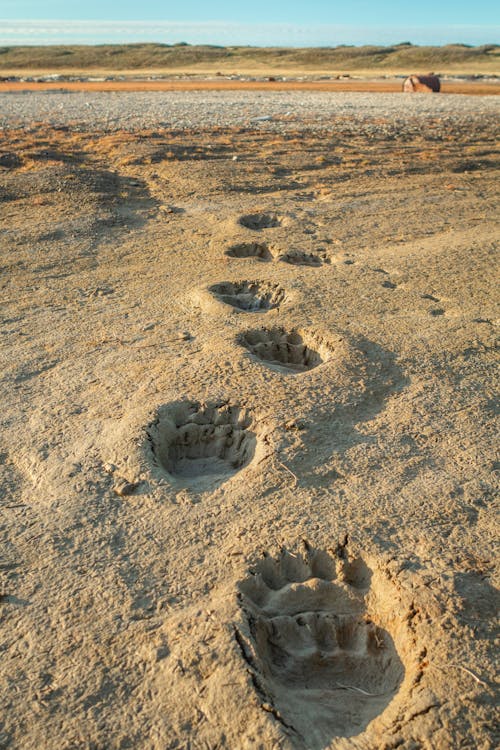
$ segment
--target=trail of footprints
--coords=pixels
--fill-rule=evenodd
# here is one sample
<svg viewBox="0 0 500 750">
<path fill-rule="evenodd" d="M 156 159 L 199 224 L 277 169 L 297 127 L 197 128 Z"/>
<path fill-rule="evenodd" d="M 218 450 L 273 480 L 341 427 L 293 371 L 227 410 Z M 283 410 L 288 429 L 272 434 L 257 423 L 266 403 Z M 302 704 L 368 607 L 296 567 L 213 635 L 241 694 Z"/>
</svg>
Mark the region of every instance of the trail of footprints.
<svg viewBox="0 0 500 750">
<path fill-rule="evenodd" d="M 349 563 L 342 554 L 336 559 L 324 552 L 312 549 L 306 542 L 304 555 L 292 555 L 284 550 L 277 559 L 266 556 L 239 586 L 239 598 L 245 625 L 234 634 L 251 673 L 254 687 L 267 710 L 311 750 L 323 748 L 336 737 L 351 737 L 363 732 L 369 722 L 381 713 L 392 699 L 403 679 L 404 670 L 390 634 L 376 625 L 367 614 L 366 603 L 371 583 L 371 571 L 360 558 Z M 251 413 L 235 405 L 220 402 L 206 403 L 182 401 L 160 408 L 148 431 L 153 462 L 175 482 L 202 489 L 224 482 L 251 462 L 259 448 L 258 431 L 253 431 Z M 299 373 L 309 371 L 327 361 L 332 356 L 332 347 L 313 333 L 276 326 L 246 330 L 237 335 L 237 342 L 249 352 L 251 357 L 280 372 Z M 209 287 L 209 291 L 221 301 L 245 313 L 265 312 L 279 306 L 285 298 L 285 290 L 277 282 L 244 280 L 237 282 L 220 282 Z M 275 258 L 268 243 L 251 241 L 233 245 L 225 254 L 234 259 L 254 258 L 267 263 Z M 238 222 L 246 228 L 258 232 L 281 225 L 281 218 L 272 212 L 243 215 Z M 325 258 L 297 251 L 290 251 L 277 259 L 291 264 L 317 266 L 325 262 Z"/>
<path fill-rule="evenodd" d="M 249 414 L 240 418 L 238 405 L 179 403 L 166 406 L 159 410 L 156 421 L 147 429 L 154 464 L 176 482 L 200 488 L 206 481 L 206 488 L 222 483 L 250 462 L 254 456 L 257 436 L 249 431 L 252 420 Z M 329 344 L 313 333 L 275 326 L 244 331 L 236 337 L 237 343 L 248 351 L 255 360 L 283 373 L 297 374 L 311 370 L 329 360 L 333 350 Z M 220 282 L 209 286 L 209 292 L 222 302 L 244 313 L 264 313 L 280 306 L 285 298 L 285 290 L 276 282 L 260 280 L 243 280 L 232 282 Z M 225 254 L 235 259 L 254 258 L 263 261 L 273 260 L 273 256 L 266 242 L 249 241 L 234 245 Z M 253 213 L 240 217 L 239 222 L 243 227 L 256 232 L 280 226 L 284 219 L 273 213 Z M 291 251 L 279 259 L 294 264 L 316 265 L 315 256 L 295 251 Z"/>
</svg>

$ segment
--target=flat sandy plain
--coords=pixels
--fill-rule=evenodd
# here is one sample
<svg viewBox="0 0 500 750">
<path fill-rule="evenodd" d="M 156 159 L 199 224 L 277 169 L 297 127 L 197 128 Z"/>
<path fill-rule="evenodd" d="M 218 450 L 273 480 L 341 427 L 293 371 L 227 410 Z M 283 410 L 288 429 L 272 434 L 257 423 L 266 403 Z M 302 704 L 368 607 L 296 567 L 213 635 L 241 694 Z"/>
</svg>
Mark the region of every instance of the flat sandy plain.
<svg viewBox="0 0 500 750">
<path fill-rule="evenodd" d="M 2 94 L 0 162 L 0 245 L 2 260 L 2 357 L 0 683 L 0 748 L 196 750 L 442 748 L 494 749 L 500 740 L 495 724 L 494 636 L 498 602 L 494 563 L 495 333 L 499 315 L 494 303 L 498 100 L 493 97 L 275 93 L 105 94 L 45 94 Z"/>
<path fill-rule="evenodd" d="M 166 91 L 298 91 L 356 92 L 401 93 L 403 80 L 395 78 L 379 79 L 375 78 L 363 79 L 323 81 L 301 79 L 303 80 L 272 81 L 254 80 L 244 81 L 240 79 L 194 78 L 187 78 L 156 80 L 135 80 L 131 76 L 128 80 L 65 82 L 10 81 L 0 82 L 0 93 L 19 91 L 91 91 L 95 92 Z M 484 81 L 468 81 L 456 79 L 442 81 L 441 94 L 496 95 L 500 94 L 500 81 L 491 79 Z"/>
</svg>

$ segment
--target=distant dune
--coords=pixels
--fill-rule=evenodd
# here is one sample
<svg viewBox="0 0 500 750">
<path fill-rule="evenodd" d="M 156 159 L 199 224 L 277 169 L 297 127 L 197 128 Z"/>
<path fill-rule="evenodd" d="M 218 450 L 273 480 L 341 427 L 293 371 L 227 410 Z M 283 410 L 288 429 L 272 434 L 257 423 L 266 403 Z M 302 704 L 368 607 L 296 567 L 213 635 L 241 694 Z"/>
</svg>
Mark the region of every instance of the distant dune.
<svg viewBox="0 0 500 750">
<path fill-rule="evenodd" d="M 128 71 L 136 69 L 173 72 L 186 71 L 198 72 L 281 73 L 303 71 L 307 73 L 344 73 L 355 72 L 362 76 L 370 73 L 399 74 L 418 71 L 470 75 L 495 75 L 500 73 L 500 47 L 494 44 L 475 47 L 459 44 L 434 47 L 413 45 L 405 42 L 394 46 L 344 46 L 316 48 L 276 48 L 204 46 L 153 44 L 100 45 L 96 46 L 16 46 L 0 48 L 0 69 L 1 73 L 16 71 L 72 71 L 83 70 Z"/>
</svg>

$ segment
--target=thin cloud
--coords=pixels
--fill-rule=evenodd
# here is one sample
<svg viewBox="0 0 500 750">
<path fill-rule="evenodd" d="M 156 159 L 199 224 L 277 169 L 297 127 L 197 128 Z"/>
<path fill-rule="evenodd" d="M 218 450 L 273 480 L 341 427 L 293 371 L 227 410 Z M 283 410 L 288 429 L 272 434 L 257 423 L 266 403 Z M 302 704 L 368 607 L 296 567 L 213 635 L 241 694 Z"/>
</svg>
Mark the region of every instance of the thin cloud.
<svg viewBox="0 0 500 750">
<path fill-rule="evenodd" d="M 425 26 L 364 27 L 341 25 L 255 24 L 211 22 L 193 23 L 188 22 L 86 21 L 31 21 L 12 20 L 0 22 L 0 45 L 42 44 L 86 44 L 154 42 L 171 44 L 182 42 L 193 44 L 274 46 L 335 46 L 341 44 L 392 44 L 407 40 L 415 44 L 443 44 L 457 42 L 472 44 L 491 43 L 499 34 L 500 26 L 467 25 Z"/>
</svg>

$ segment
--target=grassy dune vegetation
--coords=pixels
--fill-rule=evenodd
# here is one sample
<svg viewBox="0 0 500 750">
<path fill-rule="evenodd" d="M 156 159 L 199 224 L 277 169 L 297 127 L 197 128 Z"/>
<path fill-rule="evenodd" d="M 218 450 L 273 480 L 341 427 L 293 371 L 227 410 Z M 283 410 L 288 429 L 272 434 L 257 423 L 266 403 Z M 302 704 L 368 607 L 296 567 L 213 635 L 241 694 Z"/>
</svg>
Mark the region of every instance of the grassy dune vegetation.
<svg viewBox="0 0 500 750">
<path fill-rule="evenodd" d="M 288 71 L 321 72 L 349 72 L 362 73 L 368 71 L 386 73 L 431 70 L 442 73 L 494 74 L 500 72 L 500 46 L 491 44 L 477 47 L 455 44 L 437 47 L 417 46 L 406 42 L 393 46 L 344 46 L 317 48 L 274 48 L 205 46 L 193 46 L 186 44 L 169 45 L 156 43 L 88 46 L 17 46 L 0 48 L 0 71 L 28 70 L 37 71 L 58 71 L 97 70 L 108 71 L 153 70 L 169 72 L 187 71 L 200 72 L 263 72 L 276 73 Z"/>
</svg>

